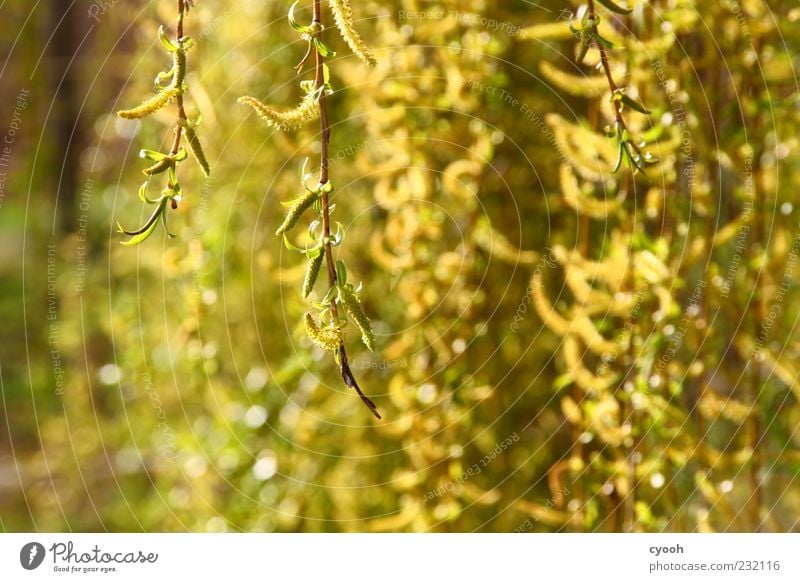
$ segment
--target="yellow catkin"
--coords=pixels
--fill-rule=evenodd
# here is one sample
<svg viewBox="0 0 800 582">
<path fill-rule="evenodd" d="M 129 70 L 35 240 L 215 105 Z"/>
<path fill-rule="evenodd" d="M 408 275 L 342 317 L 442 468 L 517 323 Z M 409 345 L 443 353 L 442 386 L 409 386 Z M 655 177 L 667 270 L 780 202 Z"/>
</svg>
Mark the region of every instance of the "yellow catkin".
<svg viewBox="0 0 800 582">
<path fill-rule="evenodd" d="M 591 351 L 598 355 L 612 354 L 620 352 L 620 344 L 616 342 L 603 337 L 589 317 L 583 314 L 575 316 L 570 322 L 576 334 L 580 336 Z"/>
<path fill-rule="evenodd" d="M 200 166 L 205 177 L 210 177 L 210 166 L 208 162 L 196 133 L 192 127 L 187 124 L 184 128 L 185 136 L 191 153 Z"/>
<path fill-rule="evenodd" d="M 602 281 L 607 285 L 611 293 L 617 294 L 621 290 L 624 279 L 629 271 L 627 254 L 622 241 L 615 239 L 612 244 L 611 254 L 602 261 L 594 261 L 586 258 L 576 251 L 567 252 L 563 247 L 558 246 L 553 249 L 554 254 L 561 254 L 568 258 L 569 263 L 581 269 L 589 280 Z"/>
<path fill-rule="evenodd" d="M 677 303 L 676 303 L 670 290 L 660 285 L 654 288 L 654 292 L 659 301 L 659 312 L 667 314 L 673 314 L 673 312 L 679 312 L 680 309 Z"/>
<path fill-rule="evenodd" d="M 636 254 L 634 260 L 634 264 L 638 273 L 647 281 L 654 284 L 669 278 L 669 270 L 660 259 L 659 259 L 651 252 L 646 250 Z"/>
<path fill-rule="evenodd" d="M 371 240 L 369 247 L 371 258 L 380 266 L 388 272 L 395 276 L 399 273 L 413 265 L 414 261 L 413 255 L 409 252 L 399 255 L 388 252 L 383 245 L 384 233 L 380 232 L 374 232 L 370 240 Z"/>
<path fill-rule="evenodd" d="M 536 25 L 524 28 L 520 30 L 518 35 L 520 40 L 564 40 L 572 38 L 573 34 L 566 21 L 561 21 Z"/>
<path fill-rule="evenodd" d="M 556 114 L 549 114 L 544 118 L 552 130 L 558 150 L 583 178 L 595 182 L 600 182 L 609 177 L 609 170 L 613 165 L 617 155 L 617 151 L 612 141 L 606 137 L 578 124 L 573 124 Z"/>
<path fill-rule="evenodd" d="M 536 263 L 538 256 L 536 252 L 528 250 L 523 250 L 511 243 L 507 237 L 498 231 L 492 228 L 488 221 L 482 220 L 473 231 L 473 239 L 477 245 L 492 256 L 502 261 L 513 265 L 522 264 L 532 264 Z"/>
<path fill-rule="evenodd" d="M 305 194 L 298 199 L 291 207 L 287 213 L 283 223 L 276 231 L 276 235 L 282 235 L 289 231 L 293 227 L 294 227 L 304 212 L 313 205 L 319 196 L 319 192 L 307 190 Z"/>
<path fill-rule="evenodd" d="M 581 310 L 588 314 L 623 315 L 629 311 L 630 307 L 629 295 L 619 300 L 604 291 L 594 288 L 583 271 L 575 266 L 566 266 L 565 271 L 565 281 Z"/>
<path fill-rule="evenodd" d="M 542 61 L 540 65 L 540 71 L 545 79 L 558 89 L 569 94 L 580 97 L 593 98 L 600 97 L 608 88 L 608 82 L 605 76 L 599 75 L 577 75 L 568 73 L 546 61 Z"/>
<path fill-rule="evenodd" d="M 309 93 L 296 108 L 288 111 L 280 111 L 270 106 L 251 96 L 244 96 L 239 98 L 238 102 L 242 104 L 251 106 L 256 112 L 269 126 L 282 131 L 288 131 L 297 129 L 305 124 L 318 118 L 320 109 L 318 100 Z"/>
<path fill-rule="evenodd" d="M 482 172 L 482 167 L 477 161 L 462 159 L 454 162 L 447 166 L 442 175 L 442 182 L 444 190 L 451 196 L 456 196 L 462 199 L 472 201 L 477 193 L 477 188 L 474 184 L 480 176 Z M 467 179 L 462 179 L 461 176 L 467 176 Z"/>
<path fill-rule="evenodd" d="M 174 162 L 169 156 L 163 159 L 158 161 L 149 167 L 142 170 L 143 174 L 150 176 L 159 174 L 167 170 Z"/>
<path fill-rule="evenodd" d="M 305 328 L 306 334 L 313 344 L 327 351 L 335 352 L 339 347 L 342 342 L 342 336 L 341 329 L 337 327 L 327 327 L 321 328 L 311 313 L 305 313 Z"/>
<path fill-rule="evenodd" d="M 117 112 L 118 116 L 125 119 L 139 119 L 149 115 L 160 109 L 177 97 L 180 91 L 177 87 L 169 86 L 145 101 L 138 106 L 134 108 L 126 110 L 121 110 Z"/>
<path fill-rule="evenodd" d="M 612 199 L 599 200 L 585 195 L 581 190 L 573 170 L 568 164 L 562 164 L 560 171 L 560 181 L 562 193 L 566 202 L 579 213 L 597 219 L 604 219 L 619 208 L 624 200 L 622 196 Z"/>
<path fill-rule="evenodd" d="M 768 350 L 761 350 L 760 353 L 764 356 L 765 360 L 776 378 L 785 384 L 794 394 L 796 399 L 800 400 L 800 372 L 794 364 L 792 358 L 782 357 L 777 357 Z M 744 336 L 736 344 L 741 355 L 746 358 L 752 357 L 754 348 L 754 343 L 751 338 Z"/>
<path fill-rule="evenodd" d="M 349 0 L 329 0 L 329 4 L 337 27 L 342 37 L 355 55 L 359 58 L 366 64 L 371 67 L 376 66 L 376 60 L 357 31 L 354 24 L 352 9 Z"/>
<path fill-rule="evenodd" d="M 182 48 L 173 53 L 173 60 L 174 74 L 173 81 L 171 85 L 180 89 L 184 82 L 186 71 L 186 55 L 185 50 Z"/>
<path fill-rule="evenodd" d="M 302 296 L 305 300 L 312 291 L 318 277 L 325 255 L 324 251 L 320 251 L 315 257 L 308 258 L 302 291 Z"/>
<path fill-rule="evenodd" d="M 582 422 L 582 413 L 580 409 L 573 399 L 568 396 L 563 396 L 561 402 L 561 410 L 568 421 L 575 425 L 580 425 Z"/>
<path fill-rule="evenodd" d="M 149 115 L 162 108 L 182 93 L 186 69 L 186 61 L 185 50 L 179 49 L 173 53 L 173 78 L 171 84 L 159 92 L 136 107 L 131 109 L 118 111 L 117 115 L 122 118 L 129 119 L 138 119 Z"/>
<path fill-rule="evenodd" d="M 532 298 L 535 309 L 538 314 L 547 327 L 557 334 L 563 336 L 569 334 L 569 322 L 560 316 L 550 302 L 545 293 L 540 273 L 535 272 L 532 281 Z"/>
<path fill-rule="evenodd" d="M 582 360 L 581 348 L 578 340 L 572 336 L 566 336 L 562 344 L 562 353 L 564 357 L 564 361 L 567 367 L 567 372 L 574 382 L 582 389 L 590 393 L 600 393 L 613 387 L 617 382 L 617 376 L 613 374 L 597 375 L 589 371 L 585 366 Z"/>
<path fill-rule="evenodd" d="M 743 423 L 753 412 L 753 408 L 742 403 L 730 397 L 721 398 L 711 390 L 707 390 L 698 404 L 701 412 L 706 418 L 715 419 L 722 417 L 737 423 Z"/>
<path fill-rule="evenodd" d="M 375 337 L 369 319 L 366 315 L 359 299 L 353 290 L 351 285 L 345 285 L 340 287 L 339 294 L 340 299 L 350 317 L 359 329 L 361 333 L 361 337 L 363 342 L 370 351 L 374 351 L 375 343 Z"/>
<path fill-rule="evenodd" d="M 676 38 L 674 34 L 661 35 L 649 40 L 643 41 L 637 38 L 627 38 L 625 43 L 629 50 L 633 51 L 637 51 L 641 54 L 646 54 L 653 62 L 661 56 L 665 55 L 674 44 Z"/>
<path fill-rule="evenodd" d="M 743 226 L 746 225 L 749 219 L 749 209 L 745 213 L 741 214 L 736 218 L 723 227 L 717 230 L 713 238 L 713 244 L 715 248 L 722 247 L 726 245 L 743 231 Z"/>
<path fill-rule="evenodd" d="M 590 430 L 596 434 L 604 442 L 612 446 L 619 446 L 623 441 L 625 434 L 620 425 L 620 405 L 612 396 L 608 396 L 599 400 L 593 409 L 593 413 L 590 422 Z"/>
</svg>

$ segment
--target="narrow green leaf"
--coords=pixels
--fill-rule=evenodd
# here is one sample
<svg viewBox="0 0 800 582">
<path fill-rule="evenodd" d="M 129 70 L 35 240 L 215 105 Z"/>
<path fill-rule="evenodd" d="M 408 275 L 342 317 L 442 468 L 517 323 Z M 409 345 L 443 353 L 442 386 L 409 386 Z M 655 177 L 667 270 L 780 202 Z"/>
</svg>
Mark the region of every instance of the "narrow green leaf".
<svg viewBox="0 0 800 582">
<path fill-rule="evenodd" d="M 337 260 L 335 270 L 336 268 L 337 281 L 338 285 L 343 286 L 347 284 L 347 274 L 345 265 L 342 260 Z"/>
<path fill-rule="evenodd" d="M 161 213 L 161 219 L 163 226 L 168 238 L 175 238 L 176 235 L 170 232 L 167 221 L 167 216 L 168 212 L 165 205 L 164 209 Z M 177 207 L 175 201 L 173 201 L 173 208 Z"/>
<path fill-rule="evenodd" d="M 595 28 L 592 36 L 594 40 L 605 48 L 610 49 L 614 49 L 615 45 L 610 41 L 606 39 L 599 34 Z"/>
<path fill-rule="evenodd" d="M 146 240 L 153 232 L 160 216 L 165 212 L 166 208 L 167 199 L 164 197 L 157 207 L 143 226 L 134 231 L 129 231 L 123 228 L 119 223 L 117 224 L 119 231 L 127 235 L 132 236 L 132 238 L 126 241 L 120 241 L 123 246 L 134 246 Z"/>
<path fill-rule="evenodd" d="M 612 174 L 618 172 L 621 167 L 623 161 L 624 153 L 626 150 L 624 143 L 624 141 L 620 139 L 618 143 L 618 156 L 615 164 L 612 170 Z"/>
<path fill-rule="evenodd" d="M 285 234 L 283 237 L 284 244 L 289 251 L 295 252 L 301 254 L 305 254 L 307 251 L 307 249 L 301 248 L 296 246 L 292 244 Z"/>
<path fill-rule="evenodd" d="M 315 46 L 317 50 L 322 56 L 327 58 L 329 57 L 331 58 L 336 56 L 336 53 L 324 44 L 318 37 L 314 37 L 313 41 Z"/>
<path fill-rule="evenodd" d="M 125 241 L 121 241 L 120 245 L 121 244 L 124 246 L 135 246 L 139 244 L 148 238 L 152 233 L 154 231 L 158 221 L 154 221 L 144 232 L 134 236 L 130 239 Z"/>
<path fill-rule="evenodd" d="M 622 103 L 634 110 L 638 112 L 647 115 L 651 112 L 642 105 L 624 94 L 619 94 L 621 95 L 620 99 Z"/>
<path fill-rule="evenodd" d="M 310 31 L 310 27 L 302 25 L 298 23 L 295 17 L 295 9 L 298 3 L 299 5 L 299 0 L 294 2 L 290 8 L 288 14 L 288 20 L 292 28 L 297 32 L 302 34 L 306 34 Z"/>
<path fill-rule="evenodd" d="M 588 38 L 583 38 L 582 36 L 580 43 L 580 50 L 576 59 L 576 63 L 582 64 L 587 54 L 591 44 Z"/>
<path fill-rule="evenodd" d="M 159 27 L 158 34 L 159 39 L 162 44 L 168 51 L 173 52 L 177 51 L 179 48 L 172 40 L 168 38 L 166 34 L 163 25 Z"/>
<path fill-rule="evenodd" d="M 139 153 L 139 157 L 143 159 L 147 159 L 153 161 L 159 161 L 163 160 L 168 157 L 168 155 L 154 150 L 142 149 Z"/>
<path fill-rule="evenodd" d="M 627 9 L 622 7 L 615 3 L 611 0 L 598 0 L 599 3 L 609 10 L 616 13 L 626 15 L 631 13 L 633 9 Z"/>
</svg>

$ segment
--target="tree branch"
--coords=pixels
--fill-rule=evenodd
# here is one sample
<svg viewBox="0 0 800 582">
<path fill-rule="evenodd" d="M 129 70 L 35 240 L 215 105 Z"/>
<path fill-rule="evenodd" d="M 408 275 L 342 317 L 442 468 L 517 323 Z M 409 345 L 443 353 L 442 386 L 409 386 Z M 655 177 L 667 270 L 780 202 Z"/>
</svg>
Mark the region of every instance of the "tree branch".
<svg viewBox="0 0 800 582">
<path fill-rule="evenodd" d="M 320 185 L 328 185 L 329 177 L 329 145 L 331 132 L 327 107 L 327 97 L 324 87 L 324 57 L 314 46 L 315 64 L 315 87 L 319 94 L 320 122 Z M 321 193 L 323 240 L 328 276 L 329 287 L 333 288 L 337 283 L 337 277 L 333 257 L 330 230 L 330 213 L 328 189 L 323 187 Z M 355 390 L 363 402 L 372 412 L 376 418 L 382 419 L 375 404 L 361 390 L 350 368 L 344 343 L 339 343 L 337 358 L 343 380 L 347 386 Z M 312 22 L 322 24 L 320 0 L 314 0 Z M 336 298 L 331 301 L 330 313 L 333 321 L 338 323 L 338 308 Z"/>
</svg>

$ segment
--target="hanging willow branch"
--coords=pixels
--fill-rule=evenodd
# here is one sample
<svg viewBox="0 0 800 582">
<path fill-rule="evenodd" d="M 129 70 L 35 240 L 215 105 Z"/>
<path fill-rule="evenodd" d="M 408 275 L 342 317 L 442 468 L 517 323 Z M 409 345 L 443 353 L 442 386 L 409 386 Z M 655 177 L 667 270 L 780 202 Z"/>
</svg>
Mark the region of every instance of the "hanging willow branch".
<svg viewBox="0 0 800 582">
<path fill-rule="evenodd" d="M 175 100 L 177 109 L 177 118 L 174 128 L 174 140 L 168 154 L 143 148 L 139 153 L 140 157 L 155 162 L 142 171 L 148 178 L 139 189 L 139 196 L 142 201 L 156 207 L 144 225 L 134 230 L 127 230 L 118 224 L 118 231 L 132 237 L 121 244 L 130 246 L 141 243 L 153 233 L 160 219 L 169 237 L 173 236 L 167 228 L 167 215 L 169 208 L 176 210 L 182 194 L 176 171 L 178 165 L 189 156 L 181 144 L 184 135 L 188 149 L 207 178 L 210 174 L 210 167 L 195 130 L 201 119 L 189 120 L 184 107 L 184 95 L 187 89 L 185 80 L 187 63 L 186 53 L 194 44 L 193 38 L 184 35 L 184 17 L 196 0 L 177 0 L 177 19 L 175 39 L 171 40 L 166 36 L 163 26 L 159 28 L 158 36 L 162 46 L 172 55 L 172 68 L 156 75 L 155 84 L 156 94 L 134 108 L 118 111 L 117 116 L 126 119 L 141 119 L 154 113 Z M 159 197 L 152 199 L 147 196 L 150 177 L 167 172 L 167 183 Z"/>
<path fill-rule="evenodd" d="M 594 0 L 588 0 L 586 10 L 579 22 L 574 18 L 570 23 L 570 29 L 582 39 L 577 61 L 582 63 L 590 48 L 595 45 L 599 53 L 600 63 L 605 75 L 611 95 L 611 101 L 615 117 L 614 128 L 606 127 L 606 133 L 617 138 L 617 159 L 612 172 L 617 173 L 624 162 L 635 172 L 645 173 L 645 166 L 659 162 L 651 153 L 642 149 L 647 145 L 643 140 L 636 144 L 623 115 L 624 106 L 646 115 L 650 113 L 645 107 L 627 95 L 615 82 L 611 69 L 607 50 L 614 48 L 614 44 L 600 34 L 598 29 L 600 18 L 596 11 Z M 598 0 L 605 8 L 614 13 L 625 15 L 632 11 L 622 7 L 611 0 Z"/>
<path fill-rule="evenodd" d="M 328 289 L 320 301 L 312 302 L 316 312 L 307 312 L 303 318 L 306 334 L 313 345 L 332 353 L 346 385 L 355 390 L 363 402 L 377 418 L 381 418 L 373 401 L 363 393 L 351 370 L 345 346 L 344 326 L 351 320 L 358 329 L 363 343 L 370 350 L 374 349 L 375 337 L 359 296 L 360 288 L 348 283 L 345 263 L 333 259 L 333 248 L 341 244 L 344 238 L 340 224 L 335 235 L 331 234 L 331 211 L 330 196 L 334 190 L 329 177 L 329 145 L 331 132 L 326 99 L 332 92 L 328 67 L 323 60 L 336 54 L 324 44 L 321 36 L 324 29 L 321 12 L 321 0 L 314 0 L 312 22 L 308 25 L 301 25 L 295 16 L 296 3 L 289 9 L 288 18 L 290 24 L 308 44 L 307 51 L 297 67 L 298 72 L 312 56 L 314 61 L 314 78 L 300 83 L 304 96 L 298 106 L 287 111 L 279 110 L 249 95 L 239 98 L 240 103 L 250 106 L 269 126 L 282 131 L 294 130 L 315 119 L 320 119 L 320 166 L 318 182 L 310 187 L 311 175 L 305 172 L 305 165 L 301 173 L 301 194 L 286 204 L 288 210 L 275 235 L 282 236 L 288 249 L 306 256 L 307 264 L 302 289 L 303 299 L 308 298 L 313 292 L 324 262 L 328 276 Z M 338 29 L 353 52 L 370 66 L 376 62 L 354 28 L 351 8 L 348 0 L 329 0 Z M 292 244 L 287 235 L 300 221 L 305 214 L 312 209 L 318 216 L 309 226 L 308 232 L 315 245 L 310 248 L 301 248 Z"/>
</svg>

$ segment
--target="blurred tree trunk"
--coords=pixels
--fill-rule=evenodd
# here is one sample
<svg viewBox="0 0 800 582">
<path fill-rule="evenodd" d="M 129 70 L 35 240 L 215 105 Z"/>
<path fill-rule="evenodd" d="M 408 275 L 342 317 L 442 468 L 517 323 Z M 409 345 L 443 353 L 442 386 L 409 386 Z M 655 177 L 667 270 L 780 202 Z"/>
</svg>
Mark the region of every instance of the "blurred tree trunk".
<svg viewBox="0 0 800 582">
<path fill-rule="evenodd" d="M 49 7 L 47 38 L 51 38 L 49 45 L 45 73 L 48 77 L 53 100 L 50 129 L 46 138 L 52 142 L 52 172 L 48 172 L 56 196 L 57 228 L 63 232 L 70 232 L 76 229 L 76 199 L 78 195 L 80 168 L 80 157 L 87 140 L 85 121 L 81 116 L 81 104 L 78 98 L 78 88 L 82 45 L 90 25 L 81 6 L 69 0 L 52 0 Z"/>
</svg>

